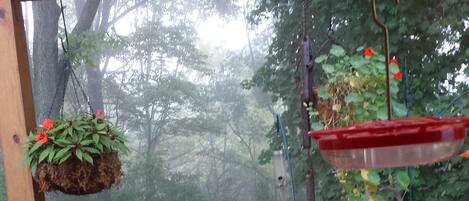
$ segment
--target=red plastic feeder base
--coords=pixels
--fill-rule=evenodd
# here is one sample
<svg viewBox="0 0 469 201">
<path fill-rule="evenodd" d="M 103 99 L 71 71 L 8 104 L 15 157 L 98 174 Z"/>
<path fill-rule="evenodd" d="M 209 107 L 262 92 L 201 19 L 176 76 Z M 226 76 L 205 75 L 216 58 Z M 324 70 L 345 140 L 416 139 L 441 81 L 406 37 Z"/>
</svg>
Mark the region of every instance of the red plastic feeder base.
<svg viewBox="0 0 469 201">
<path fill-rule="evenodd" d="M 385 168 L 424 165 L 446 160 L 455 155 L 460 149 L 466 136 L 466 130 L 469 126 L 469 117 L 450 118 L 446 119 L 434 118 L 425 118 L 410 118 L 371 122 L 357 125 L 346 128 L 312 131 L 308 133 L 318 141 L 320 151 L 325 159 L 332 165 L 340 169 Z"/>
</svg>

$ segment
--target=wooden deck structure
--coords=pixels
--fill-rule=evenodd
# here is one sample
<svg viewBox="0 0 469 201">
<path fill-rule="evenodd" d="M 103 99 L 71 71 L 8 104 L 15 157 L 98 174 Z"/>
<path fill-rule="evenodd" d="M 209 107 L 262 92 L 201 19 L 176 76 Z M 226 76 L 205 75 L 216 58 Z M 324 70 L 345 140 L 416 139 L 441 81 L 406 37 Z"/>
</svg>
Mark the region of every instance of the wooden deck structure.
<svg viewBox="0 0 469 201">
<path fill-rule="evenodd" d="M 26 140 L 27 133 L 36 127 L 35 120 L 35 114 L 31 82 L 28 63 L 28 56 L 21 5 L 21 0 L 0 0 L 0 115 L 0 139 L 4 162 L 4 169 L 8 201 L 44 201 L 44 194 L 39 192 L 32 178 L 30 171 L 22 164 L 23 156 L 23 144 Z"/>
</svg>

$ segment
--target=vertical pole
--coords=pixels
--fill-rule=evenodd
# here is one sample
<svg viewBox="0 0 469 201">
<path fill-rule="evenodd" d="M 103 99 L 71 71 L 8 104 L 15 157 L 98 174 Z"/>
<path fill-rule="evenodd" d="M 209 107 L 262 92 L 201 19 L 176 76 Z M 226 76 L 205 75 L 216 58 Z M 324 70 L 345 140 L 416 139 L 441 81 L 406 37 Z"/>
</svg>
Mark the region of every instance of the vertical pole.
<svg viewBox="0 0 469 201">
<path fill-rule="evenodd" d="M 4 162 L 4 167 L 6 182 L 6 188 L 8 197 L 8 201 L 44 201 L 44 195 L 38 192 L 38 188 L 33 181 L 31 174 L 26 167 L 22 165 L 23 155 L 23 149 L 22 145 L 26 140 L 27 133 L 36 127 L 35 122 L 35 115 L 28 61 L 28 57 L 22 13 L 21 4 L 19 0 L 0 0 L 0 115 L 0 139 Z"/>
<path fill-rule="evenodd" d="M 303 49 L 303 61 L 302 80 L 301 103 L 302 126 L 303 126 L 302 130 L 303 134 L 303 148 L 310 149 L 311 145 L 311 137 L 307 134 L 311 129 L 309 115 L 306 108 L 305 103 L 309 104 L 311 101 L 314 104 L 312 91 L 313 89 L 312 63 L 310 54 L 309 41 L 307 33 L 308 7 L 309 8 L 308 0 L 304 0 L 303 33 L 303 39 L 302 43 Z"/>
<path fill-rule="evenodd" d="M 406 117 L 409 117 L 410 111 L 410 98 L 409 90 L 410 92 L 409 85 L 409 74 L 407 66 L 407 61 L 405 57 L 404 60 L 404 96 L 405 106 L 407 110 Z M 410 179 L 409 186 L 409 188 L 408 201 L 412 201 L 413 199 L 413 189 L 412 184 L 413 186 L 412 177 L 412 167 L 408 166 L 410 167 L 407 167 L 407 172 Z"/>
<path fill-rule="evenodd" d="M 313 63 L 311 60 L 310 45 L 308 37 L 308 20 L 310 20 L 309 9 L 309 0 L 304 0 L 303 7 L 303 39 L 302 43 L 303 47 L 303 78 L 302 99 L 301 108 L 303 131 L 303 148 L 308 152 L 308 156 L 309 169 L 306 173 L 307 181 L 307 201 L 315 201 L 314 176 L 314 170 L 311 161 L 312 159 L 310 155 L 311 141 L 311 137 L 307 134 L 311 129 L 310 122 L 311 120 L 307 111 L 305 103 L 312 103 L 314 108 L 316 108 L 313 92 Z"/>
<path fill-rule="evenodd" d="M 314 173 L 312 169 L 309 169 L 306 176 L 307 188 L 307 194 L 306 192 L 307 199 L 305 200 L 310 201 L 314 201 L 315 199 L 315 190 L 314 177 Z"/>
<path fill-rule="evenodd" d="M 312 92 L 313 88 L 312 78 L 313 80 L 312 73 L 312 68 L 310 58 L 309 42 L 307 36 L 305 36 L 303 42 L 303 70 L 302 74 L 303 78 L 303 85 L 301 97 L 301 107 L 302 123 L 303 129 L 302 127 L 303 137 L 303 149 L 311 149 L 311 138 L 308 133 L 311 129 L 309 115 L 305 103 L 310 104 L 310 102 L 314 104 Z"/>
<path fill-rule="evenodd" d="M 288 148 L 288 140 L 286 134 L 287 131 L 286 130 L 283 124 L 283 120 L 281 116 L 278 114 L 277 113 L 277 117 L 278 131 L 279 133 L 283 139 L 283 151 L 286 156 L 288 164 L 288 168 L 289 176 L 290 176 L 289 181 L 291 185 L 291 191 L 292 201 L 296 201 L 295 190 L 295 186 L 293 174 L 293 166 Z"/>
</svg>

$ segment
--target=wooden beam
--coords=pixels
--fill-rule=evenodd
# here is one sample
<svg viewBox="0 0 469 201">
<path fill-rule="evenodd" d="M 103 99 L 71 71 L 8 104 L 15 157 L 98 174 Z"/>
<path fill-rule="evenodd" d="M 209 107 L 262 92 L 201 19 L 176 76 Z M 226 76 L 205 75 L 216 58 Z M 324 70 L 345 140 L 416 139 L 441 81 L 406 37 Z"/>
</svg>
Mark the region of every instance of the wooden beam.
<svg viewBox="0 0 469 201">
<path fill-rule="evenodd" d="M 0 139 L 3 156 L 8 201 L 44 201 L 44 195 L 38 192 L 35 183 L 32 179 L 30 171 L 22 164 L 23 156 L 23 149 L 22 145 L 26 140 L 27 133 L 36 127 L 35 120 L 35 113 L 33 101 L 31 82 L 28 63 L 28 57 L 22 13 L 20 0 L 0 0 L 0 115 Z"/>
</svg>

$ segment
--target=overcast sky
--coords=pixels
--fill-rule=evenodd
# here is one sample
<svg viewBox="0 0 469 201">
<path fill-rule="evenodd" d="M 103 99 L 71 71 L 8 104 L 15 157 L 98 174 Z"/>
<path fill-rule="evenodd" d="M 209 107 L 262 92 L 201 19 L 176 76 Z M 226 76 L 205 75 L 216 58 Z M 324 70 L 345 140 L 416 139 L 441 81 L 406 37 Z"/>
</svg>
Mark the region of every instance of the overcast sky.
<svg viewBox="0 0 469 201">
<path fill-rule="evenodd" d="M 197 29 L 202 43 L 211 46 L 219 46 L 229 50 L 236 50 L 241 49 L 247 45 L 246 32 L 242 14 L 234 17 L 229 20 L 220 18 L 215 16 L 209 17 L 206 19 L 197 21 L 196 29 Z M 119 21 L 115 26 L 119 34 L 126 35 L 132 32 L 131 28 L 133 27 L 131 20 L 124 20 L 127 19 L 132 19 L 132 15 L 127 18 L 125 18 Z M 32 9 L 31 2 L 23 2 L 24 15 L 32 19 Z M 26 21 L 27 27 L 29 30 L 29 39 L 33 39 L 32 38 L 33 21 Z"/>
</svg>

